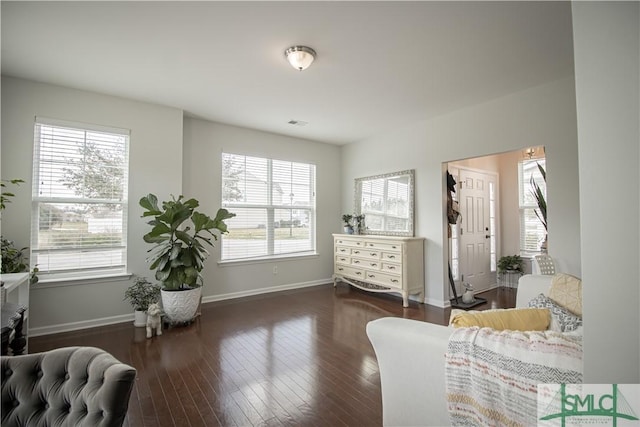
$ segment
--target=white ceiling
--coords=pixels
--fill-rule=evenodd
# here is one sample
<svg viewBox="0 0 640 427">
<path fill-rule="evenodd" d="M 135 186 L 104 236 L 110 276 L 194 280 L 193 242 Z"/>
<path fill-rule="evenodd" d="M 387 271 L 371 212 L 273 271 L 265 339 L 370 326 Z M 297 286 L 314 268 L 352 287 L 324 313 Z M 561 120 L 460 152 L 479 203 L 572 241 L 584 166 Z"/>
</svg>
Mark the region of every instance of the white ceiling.
<svg viewBox="0 0 640 427">
<path fill-rule="evenodd" d="M 177 107 L 189 115 L 224 123 L 341 145 L 375 135 L 402 124 L 431 117 L 570 75 L 573 71 L 571 12 L 570 3 L 544 2 L 56 2 L 1 2 L 2 74 Z M 307 71 L 297 72 L 285 60 L 283 50 L 295 44 L 306 44 L 317 51 L 317 59 Z M 303 127 L 286 124 L 291 119 L 309 122 Z"/>
</svg>

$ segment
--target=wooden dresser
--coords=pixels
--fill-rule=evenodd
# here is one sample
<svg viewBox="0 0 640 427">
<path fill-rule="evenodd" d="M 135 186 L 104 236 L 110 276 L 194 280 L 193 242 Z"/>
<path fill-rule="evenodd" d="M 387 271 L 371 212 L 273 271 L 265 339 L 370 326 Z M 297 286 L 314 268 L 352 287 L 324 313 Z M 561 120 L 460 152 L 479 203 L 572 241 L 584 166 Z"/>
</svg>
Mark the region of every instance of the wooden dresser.
<svg viewBox="0 0 640 427">
<path fill-rule="evenodd" d="M 408 306 L 408 294 L 419 294 L 419 301 L 424 302 L 424 238 L 410 237 L 334 234 L 334 271 L 333 278 L 335 287 L 339 280 L 367 291 L 376 292 L 393 292 L 402 294 L 404 308 Z"/>
</svg>

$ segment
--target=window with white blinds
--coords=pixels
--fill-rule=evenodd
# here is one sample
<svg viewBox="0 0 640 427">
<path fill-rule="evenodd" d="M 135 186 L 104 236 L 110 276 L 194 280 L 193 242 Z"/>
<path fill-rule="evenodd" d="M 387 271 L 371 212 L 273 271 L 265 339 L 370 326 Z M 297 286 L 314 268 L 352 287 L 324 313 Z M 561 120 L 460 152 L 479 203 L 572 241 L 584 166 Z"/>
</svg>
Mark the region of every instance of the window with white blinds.
<svg viewBox="0 0 640 427">
<path fill-rule="evenodd" d="M 530 181 L 532 177 L 542 190 L 546 198 L 546 184 L 539 170 L 537 163 L 546 169 L 546 162 L 544 158 L 521 161 L 518 165 L 519 179 L 519 197 L 520 219 L 520 250 L 523 252 L 540 252 L 540 246 L 546 235 L 546 230 L 536 213 L 538 206 L 535 199 L 532 186 Z"/>
<path fill-rule="evenodd" d="M 226 221 L 229 233 L 223 236 L 221 247 L 221 260 L 238 260 L 314 253 L 316 241 L 315 232 L 315 216 L 316 212 L 315 197 L 315 165 L 279 160 L 222 153 L 222 205 L 237 216 Z"/>
<path fill-rule="evenodd" d="M 41 279 L 86 278 L 125 273 L 127 254 L 127 196 L 129 131 L 81 124 L 77 124 L 36 117 L 34 145 L 31 240 L 31 266 L 38 268 Z"/>
</svg>

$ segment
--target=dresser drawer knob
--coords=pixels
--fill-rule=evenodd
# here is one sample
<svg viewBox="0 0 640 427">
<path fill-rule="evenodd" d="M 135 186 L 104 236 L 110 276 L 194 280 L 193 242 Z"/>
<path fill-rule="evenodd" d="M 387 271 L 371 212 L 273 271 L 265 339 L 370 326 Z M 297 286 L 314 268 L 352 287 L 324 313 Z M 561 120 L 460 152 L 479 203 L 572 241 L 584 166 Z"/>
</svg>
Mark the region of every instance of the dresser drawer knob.
<svg viewBox="0 0 640 427">
<path fill-rule="evenodd" d="M 375 278 L 375 275 L 371 274 L 369 274 L 368 277 L 371 278 Z"/>
<path fill-rule="evenodd" d="M 395 255 L 388 255 L 388 258 L 391 259 L 395 259 Z"/>
<path fill-rule="evenodd" d="M 394 266 L 388 266 L 388 269 L 390 270 L 394 270 L 397 268 Z"/>
<path fill-rule="evenodd" d="M 354 251 L 354 254 L 360 254 L 360 251 Z"/>
<path fill-rule="evenodd" d="M 373 256 L 377 256 L 377 253 L 375 252 L 370 252 L 370 255 Z"/>
<path fill-rule="evenodd" d="M 338 271 L 343 271 L 343 268 L 338 268 Z"/>
<path fill-rule="evenodd" d="M 358 264 L 361 262 L 358 260 L 354 260 L 354 264 Z"/>
<path fill-rule="evenodd" d="M 360 275 L 363 273 L 360 272 L 356 272 L 356 275 Z"/>
<path fill-rule="evenodd" d="M 374 263 L 369 264 L 373 267 L 377 267 L 377 265 L 378 264 Z"/>
<path fill-rule="evenodd" d="M 394 283 L 398 283 L 398 280 L 396 279 L 391 279 L 391 282 Z"/>
</svg>

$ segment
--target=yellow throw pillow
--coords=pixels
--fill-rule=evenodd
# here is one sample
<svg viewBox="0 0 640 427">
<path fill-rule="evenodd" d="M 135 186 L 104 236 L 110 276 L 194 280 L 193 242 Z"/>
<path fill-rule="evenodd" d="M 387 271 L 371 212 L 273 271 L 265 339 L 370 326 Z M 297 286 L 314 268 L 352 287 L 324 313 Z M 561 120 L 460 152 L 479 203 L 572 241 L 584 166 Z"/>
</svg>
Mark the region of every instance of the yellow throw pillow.
<svg viewBox="0 0 640 427">
<path fill-rule="evenodd" d="M 457 328 L 477 326 L 482 327 L 489 327 L 496 330 L 538 331 L 543 331 L 548 329 L 550 322 L 550 312 L 548 309 L 532 308 L 519 308 L 515 309 L 496 310 L 488 312 L 468 312 L 456 314 L 451 320 L 451 325 Z"/>
<path fill-rule="evenodd" d="M 560 273 L 553 276 L 551 287 L 549 291 L 549 298 L 572 313 L 581 317 L 582 317 L 582 284 L 580 279 L 568 274 Z"/>
</svg>

